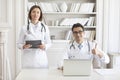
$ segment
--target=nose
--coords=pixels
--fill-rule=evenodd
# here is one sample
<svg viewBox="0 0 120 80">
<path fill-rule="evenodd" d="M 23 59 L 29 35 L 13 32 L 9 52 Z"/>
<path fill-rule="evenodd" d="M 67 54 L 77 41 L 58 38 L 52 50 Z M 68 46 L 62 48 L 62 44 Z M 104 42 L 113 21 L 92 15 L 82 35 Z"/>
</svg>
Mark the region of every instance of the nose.
<svg viewBox="0 0 120 80">
<path fill-rule="evenodd" d="M 77 36 L 80 36 L 79 32 L 78 34 L 77 32 Z"/>
<path fill-rule="evenodd" d="M 37 11 L 35 14 L 36 17 L 37 13 Z"/>
</svg>

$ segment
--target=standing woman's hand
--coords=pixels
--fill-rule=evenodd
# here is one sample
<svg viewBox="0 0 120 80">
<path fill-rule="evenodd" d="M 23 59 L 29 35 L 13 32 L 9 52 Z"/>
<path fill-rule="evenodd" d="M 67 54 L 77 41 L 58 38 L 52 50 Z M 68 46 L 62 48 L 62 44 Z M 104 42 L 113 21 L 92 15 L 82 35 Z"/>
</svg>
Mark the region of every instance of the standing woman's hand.
<svg viewBox="0 0 120 80">
<path fill-rule="evenodd" d="M 29 44 L 26 45 L 26 43 L 23 47 L 23 49 L 27 49 L 33 46 Z"/>
<path fill-rule="evenodd" d="M 43 50 L 45 50 L 45 44 L 42 44 L 37 47 Z"/>
</svg>

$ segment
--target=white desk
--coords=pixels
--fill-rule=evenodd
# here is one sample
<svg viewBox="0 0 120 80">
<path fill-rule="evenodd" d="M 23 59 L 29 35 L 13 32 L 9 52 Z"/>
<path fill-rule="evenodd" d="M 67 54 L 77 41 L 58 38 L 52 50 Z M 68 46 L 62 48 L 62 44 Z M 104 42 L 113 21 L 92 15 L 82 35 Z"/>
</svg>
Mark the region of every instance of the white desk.
<svg viewBox="0 0 120 80">
<path fill-rule="evenodd" d="M 114 70 L 110 70 L 112 69 L 108 70 L 97 70 L 97 73 L 96 70 L 94 70 L 91 75 L 92 76 L 63 76 L 62 71 L 56 69 L 50 68 L 52 69 L 23 69 L 20 73 L 16 78 L 16 80 L 120 80 L 120 76 L 117 76 L 117 77 L 114 75 L 112 74 L 116 74 L 119 75 L 114 71 L 115 73 L 113 73 L 109 75 L 108 76 L 109 71 L 111 72 L 112 71 Z M 103 74 L 108 75 L 106 77 L 102 75 L 105 75 Z M 102 74 L 99 74 L 99 72 L 102 72 Z M 104 72 L 108 71 L 107 72 L 107 73 Z"/>
</svg>

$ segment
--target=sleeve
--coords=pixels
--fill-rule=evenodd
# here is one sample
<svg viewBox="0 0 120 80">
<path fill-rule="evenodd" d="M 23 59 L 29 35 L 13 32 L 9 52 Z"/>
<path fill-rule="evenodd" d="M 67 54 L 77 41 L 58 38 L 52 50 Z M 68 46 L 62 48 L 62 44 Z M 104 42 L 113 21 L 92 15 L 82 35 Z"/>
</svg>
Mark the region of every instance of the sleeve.
<svg viewBox="0 0 120 80">
<path fill-rule="evenodd" d="M 109 59 L 108 55 L 104 53 L 103 55 L 104 56 L 100 58 L 98 55 L 95 55 L 93 58 L 93 67 L 96 68 L 102 68 L 107 64 L 108 64 L 110 60 Z"/>
<path fill-rule="evenodd" d="M 98 51 L 104 55 L 101 57 L 97 56 L 99 55 L 94 55 L 93 60 L 93 67 L 96 68 L 100 68 L 104 67 L 104 65 L 109 63 L 110 61 L 109 56 L 106 54 L 108 53 L 106 53 L 99 48 L 98 49 L 98 45 L 97 47 Z M 95 46 L 94 45 L 94 47 L 95 47 Z"/>
<path fill-rule="evenodd" d="M 71 50 L 70 47 L 71 43 L 69 43 L 67 47 L 66 52 L 67 59 L 70 59 L 70 54 Z"/>
<path fill-rule="evenodd" d="M 17 43 L 17 47 L 20 49 L 23 49 L 23 46 L 25 42 L 24 43 L 25 39 L 25 33 L 23 28 L 21 28 L 21 29 Z"/>
<path fill-rule="evenodd" d="M 101 62 L 107 64 L 110 62 L 109 55 L 108 57 L 107 53 L 105 53 L 101 50 L 99 48 L 99 50 L 103 55 L 104 56 L 100 58 Z"/>
<path fill-rule="evenodd" d="M 46 30 L 45 37 L 45 44 L 46 50 L 51 46 L 51 42 L 50 35 L 49 31 L 48 26 L 45 25 Z"/>
<path fill-rule="evenodd" d="M 64 49 L 64 54 L 60 62 L 58 62 L 58 68 L 62 67 L 64 63 L 64 59 L 68 59 L 68 47 L 66 47 L 65 51 Z"/>
<path fill-rule="evenodd" d="M 62 67 L 64 63 L 64 59 L 68 59 L 68 56 L 65 51 L 65 55 L 64 53 L 63 57 L 59 63 L 58 61 L 58 67 Z"/>
</svg>

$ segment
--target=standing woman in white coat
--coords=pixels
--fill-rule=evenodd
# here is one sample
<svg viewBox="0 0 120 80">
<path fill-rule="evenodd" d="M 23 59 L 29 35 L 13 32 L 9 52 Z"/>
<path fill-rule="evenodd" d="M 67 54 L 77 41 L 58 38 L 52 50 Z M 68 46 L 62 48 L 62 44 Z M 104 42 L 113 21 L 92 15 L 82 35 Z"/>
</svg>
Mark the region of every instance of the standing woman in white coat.
<svg viewBox="0 0 120 80">
<path fill-rule="evenodd" d="M 44 24 L 42 22 L 42 12 L 40 7 L 36 5 L 32 6 L 28 14 L 28 24 L 22 27 L 19 37 L 18 44 L 18 48 L 22 50 L 23 51 L 22 58 L 22 68 L 47 68 L 48 66 L 48 62 L 46 52 L 46 50 L 49 46 L 50 48 L 51 42 L 51 40 L 50 39 L 48 27 Z M 33 45 L 27 44 L 26 43 L 27 40 L 41 40 L 42 44 L 37 46 L 39 47 L 34 49 L 33 48 L 29 48 Z"/>
</svg>

